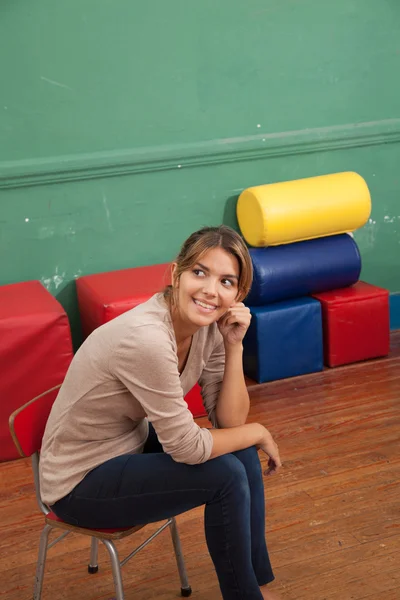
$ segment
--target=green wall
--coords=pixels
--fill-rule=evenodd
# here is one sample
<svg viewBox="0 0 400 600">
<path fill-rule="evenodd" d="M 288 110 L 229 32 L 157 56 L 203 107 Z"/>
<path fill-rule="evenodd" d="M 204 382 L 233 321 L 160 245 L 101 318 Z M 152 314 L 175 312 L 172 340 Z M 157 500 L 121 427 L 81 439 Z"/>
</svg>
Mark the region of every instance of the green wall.
<svg viewBox="0 0 400 600">
<path fill-rule="evenodd" d="M 336 0 L 333 4 L 316 0 L 246 0 L 201 0 L 155 0 L 140 4 L 125 0 L 71 0 L 67 3 L 39 0 L 34 3 L 6 0 L 0 6 L 0 284 L 39 278 L 67 309 L 72 318 L 75 338 L 79 340 L 74 279 L 83 274 L 171 260 L 184 237 L 199 226 L 223 222 L 236 226 L 235 203 L 241 190 L 251 185 L 355 169 L 366 179 L 372 193 L 373 209 L 369 223 L 355 235 L 363 257 L 363 278 L 394 291 L 400 291 L 400 3 L 396 0 Z"/>
</svg>

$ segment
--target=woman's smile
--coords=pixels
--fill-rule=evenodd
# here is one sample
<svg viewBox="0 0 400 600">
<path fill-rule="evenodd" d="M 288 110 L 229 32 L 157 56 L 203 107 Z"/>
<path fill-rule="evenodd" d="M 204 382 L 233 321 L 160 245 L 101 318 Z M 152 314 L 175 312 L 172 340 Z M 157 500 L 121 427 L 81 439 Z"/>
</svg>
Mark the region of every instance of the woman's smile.
<svg viewBox="0 0 400 600">
<path fill-rule="evenodd" d="M 200 310 L 206 311 L 206 313 L 212 313 L 213 311 L 217 310 L 218 306 L 214 304 L 212 304 L 203 300 L 193 298 L 193 302 L 198 306 Z"/>
</svg>

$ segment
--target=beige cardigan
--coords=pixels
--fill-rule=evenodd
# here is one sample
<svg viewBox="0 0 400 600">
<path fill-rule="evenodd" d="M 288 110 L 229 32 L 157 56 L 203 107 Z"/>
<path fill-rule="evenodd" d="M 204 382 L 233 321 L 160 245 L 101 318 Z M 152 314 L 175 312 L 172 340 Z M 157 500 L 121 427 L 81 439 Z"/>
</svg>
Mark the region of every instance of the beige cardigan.
<svg viewBox="0 0 400 600">
<path fill-rule="evenodd" d="M 175 461 L 190 464 L 202 463 L 209 459 L 213 443 L 210 431 L 196 424 L 184 398 L 196 382 L 200 382 L 205 407 L 212 425 L 216 427 L 215 408 L 223 376 L 225 357 L 223 341 L 216 324 L 200 329 L 194 336 L 184 371 L 179 375 L 176 342 L 169 311 L 162 294 L 157 294 L 148 301 L 95 330 L 82 345 L 74 357 L 50 414 L 43 439 L 40 464 L 40 480 L 42 500 L 50 505 L 70 492 L 93 468 L 114 457 L 128 453 L 141 453 L 148 434 L 148 420 L 152 423 L 165 452 L 171 455 Z"/>
</svg>

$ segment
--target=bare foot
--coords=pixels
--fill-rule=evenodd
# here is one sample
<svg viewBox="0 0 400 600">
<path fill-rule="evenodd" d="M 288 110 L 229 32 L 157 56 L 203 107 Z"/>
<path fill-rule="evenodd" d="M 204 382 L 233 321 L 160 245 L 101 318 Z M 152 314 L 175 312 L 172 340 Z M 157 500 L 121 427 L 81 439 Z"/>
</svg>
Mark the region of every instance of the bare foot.
<svg viewBox="0 0 400 600">
<path fill-rule="evenodd" d="M 281 600 L 281 597 L 274 592 L 271 592 L 273 591 L 267 589 L 267 586 L 263 586 L 259 588 L 263 596 L 264 600 Z"/>
</svg>

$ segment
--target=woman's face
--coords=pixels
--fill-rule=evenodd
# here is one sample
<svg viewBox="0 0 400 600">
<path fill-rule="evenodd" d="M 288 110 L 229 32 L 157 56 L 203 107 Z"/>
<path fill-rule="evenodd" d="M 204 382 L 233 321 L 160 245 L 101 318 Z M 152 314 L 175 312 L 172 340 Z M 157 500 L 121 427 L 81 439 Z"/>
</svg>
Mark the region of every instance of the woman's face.
<svg viewBox="0 0 400 600">
<path fill-rule="evenodd" d="M 178 310 L 180 319 L 186 324 L 198 327 L 206 326 L 218 320 L 235 301 L 238 294 L 239 264 L 237 258 L 218 247 L 208 250 L 191 269 L 183 272 L 178 281 L 174 282 L 178 298 Z M 174 264 L 173 269 L 173 275 L 176 268 Z"/>
</svg>

